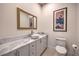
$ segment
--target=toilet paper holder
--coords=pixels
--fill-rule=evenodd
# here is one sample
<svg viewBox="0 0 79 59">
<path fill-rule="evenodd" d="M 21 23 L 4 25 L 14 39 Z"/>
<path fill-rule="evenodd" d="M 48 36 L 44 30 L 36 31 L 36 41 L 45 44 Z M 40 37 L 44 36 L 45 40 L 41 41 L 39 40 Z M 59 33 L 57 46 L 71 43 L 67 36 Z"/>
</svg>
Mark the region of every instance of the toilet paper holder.
<svg viewBox="0 0 79 59">
<path fill-rule="evenodd" d="M 79 48 L 78 47 L 76 44 L 72 44 L 72 48 L 75 50 Z"/>
<path fill-rule="evenodd" d="M 78 46 L 76 44 L 72 44 L 72 46 L 74 54 L 72 54 L 76 56 L 77 54 Z"/>
</svg>

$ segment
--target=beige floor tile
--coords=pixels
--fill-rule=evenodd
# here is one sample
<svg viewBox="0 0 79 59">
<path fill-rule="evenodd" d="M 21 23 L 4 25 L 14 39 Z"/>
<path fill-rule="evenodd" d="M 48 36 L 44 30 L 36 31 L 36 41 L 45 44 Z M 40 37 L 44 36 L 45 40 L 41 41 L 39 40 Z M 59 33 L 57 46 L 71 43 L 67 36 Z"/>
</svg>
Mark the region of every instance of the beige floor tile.
<svg viewBox="0 0 79 59">
<path fill-rule="evenodd" d="M 47 48 L 47 49 L 43 54 L 42 56 L 56 56 L 56 52 L 55 49 L 53 49 Z"/>
</svg>

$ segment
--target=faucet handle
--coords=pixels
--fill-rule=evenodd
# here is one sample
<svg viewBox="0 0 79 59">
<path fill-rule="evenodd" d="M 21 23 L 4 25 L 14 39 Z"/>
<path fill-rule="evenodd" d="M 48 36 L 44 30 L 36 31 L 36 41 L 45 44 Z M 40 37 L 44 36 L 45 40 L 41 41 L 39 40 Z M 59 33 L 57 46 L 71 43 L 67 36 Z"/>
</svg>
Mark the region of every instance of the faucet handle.
<svg viewBox="0 0 79 59">
<path fill-rule="evenodd" d="M 34 33 L 32 29 L 31 32 L 32 35 Z"/>
</svg>

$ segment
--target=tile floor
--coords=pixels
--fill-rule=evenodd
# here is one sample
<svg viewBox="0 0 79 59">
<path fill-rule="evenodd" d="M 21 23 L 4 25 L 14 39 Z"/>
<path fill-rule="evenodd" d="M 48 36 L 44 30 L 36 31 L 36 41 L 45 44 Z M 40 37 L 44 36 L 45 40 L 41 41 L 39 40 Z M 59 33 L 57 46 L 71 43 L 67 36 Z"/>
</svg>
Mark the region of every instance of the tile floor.
<svg viewBox="0 0 79 59">
<path fill-rule="evenodd" d="M 44 52 L 42 56 L 56 56 L 56 52 L 55 49 L 53 49 L 47 48 L 45 52 Z"/>
</svg>

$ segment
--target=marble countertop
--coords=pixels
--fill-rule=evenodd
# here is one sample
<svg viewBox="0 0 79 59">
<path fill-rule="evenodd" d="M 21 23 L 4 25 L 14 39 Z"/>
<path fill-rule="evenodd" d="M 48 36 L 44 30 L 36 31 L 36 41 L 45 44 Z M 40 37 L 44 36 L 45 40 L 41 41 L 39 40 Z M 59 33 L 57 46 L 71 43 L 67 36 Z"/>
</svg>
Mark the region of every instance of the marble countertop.
<svg viewBox="0 0 79 59">
<path fill-rule="evenodd" d="M 8 53 L 21 47 L 25 45 L 27 45 L 33 42 L 38 40 L 43 37 L 47 35 L 43 34 L 43 35 L 36 34 L 34 34 L 35 37 L 35 35 L 40 37 L 37 39 L 33 39 L 30 37 L 24 38 L 22 39 L 21 37 L 21 39 L 10 42 L 0 45 L 0 55 L 2 55 Z"/>
</svg>

